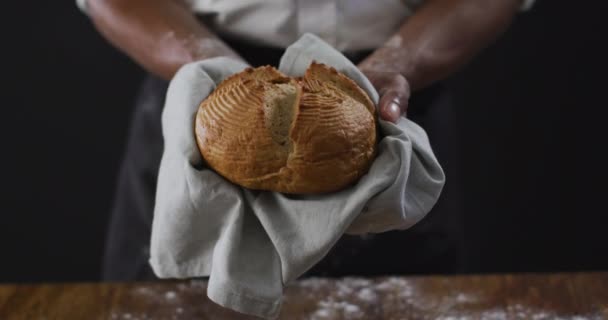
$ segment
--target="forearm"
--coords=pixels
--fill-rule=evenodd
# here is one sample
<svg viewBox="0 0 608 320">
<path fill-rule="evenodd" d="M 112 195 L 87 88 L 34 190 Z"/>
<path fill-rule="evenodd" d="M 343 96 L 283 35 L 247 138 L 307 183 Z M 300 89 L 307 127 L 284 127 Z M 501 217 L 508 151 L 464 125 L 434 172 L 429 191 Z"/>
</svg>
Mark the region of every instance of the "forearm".
<svg viewBox="0 0 608 320">
<path fill-rule="evenodd" d="M 359 65 L 362 70 L 372 70 L 376 72 L 399 72 L 406 78 L 413 90 L 419 89 L 448 76 L 470 60 L 473 56 L 490 43 L 507 28 L 521 4 L 520 0 L 433 0 L 428 2 L 415 13 L 385 45 L 374 52 Z"/>
<path fill-rule="evenodd" d="M 219 56 L 228 56 L 240 58 L 237 54 L 201 24 L 181 0 L 89 0 L 87 8 L 89 14 L 98 30 L 107 40 L 126 54 L 148 71 L 169 80 L 181 66 L 192 61 Z"/>
</svg>

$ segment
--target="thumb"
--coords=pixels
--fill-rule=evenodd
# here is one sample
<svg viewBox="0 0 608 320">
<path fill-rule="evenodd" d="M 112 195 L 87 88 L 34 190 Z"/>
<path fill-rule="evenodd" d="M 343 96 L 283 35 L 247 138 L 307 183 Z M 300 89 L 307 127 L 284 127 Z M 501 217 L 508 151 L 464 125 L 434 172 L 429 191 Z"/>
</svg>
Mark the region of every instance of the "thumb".
<svg viewBox="0 0 608 320">
<path fill-rule="evenodd" d="M 399 75 L 394 77 L 380 93 L 381 96 L 378 107 L 380 116 L 383 119 L 394 123 L 398 122 L 400 116 L 406 114 L 410 95 L 410 90 L 409 85 L 403 76 Z"/>
</svg>

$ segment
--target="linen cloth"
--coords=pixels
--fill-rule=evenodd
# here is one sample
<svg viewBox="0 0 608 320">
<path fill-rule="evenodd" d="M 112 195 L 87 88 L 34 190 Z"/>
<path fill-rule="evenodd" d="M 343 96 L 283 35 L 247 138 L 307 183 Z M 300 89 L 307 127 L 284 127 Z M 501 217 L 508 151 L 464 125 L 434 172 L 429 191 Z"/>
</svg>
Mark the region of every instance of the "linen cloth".
<svg viewBox="0 0 608 320">
<path fill-rule="evenodd" d="M 443 170 L 434 155 L 424 129 L 404 117 L 396 124 L 378 120 L 380 132 L 377 156 L 368 172 L 355 185 L 335 193 L 317 195 L 295 196 L 273 192 L 249 190 L 230 183 L 205 165 L 196 144 L 193 127 L 198 106 L 223 79 L 248 67 L 244 63 L 227 58 L 214 58 L 186 65 L 180 69 L 170 84 L 162 117 L 163 136 L 165 144 L 159 172 L 151 240 L 150 264 L 159 278 L 188 278 L 209 276 L 208 296 L 214 302 L 240 312 L 266 318 L 274 318 L 279 314 L 284 285 L 297 278 L 321 259 L 344 233 L 362 234 L 409 228 L 425 216 L 437 201 L 445 181 Z M 279 71 L 291 76 L 301 76 L 313 60 L 333 66 L 359 84 L 377 104 L 379 95 L 363 74 L 342 54 L 317 36 L 306 34 L 288 48 L 279 63 Z"/>
</svg>

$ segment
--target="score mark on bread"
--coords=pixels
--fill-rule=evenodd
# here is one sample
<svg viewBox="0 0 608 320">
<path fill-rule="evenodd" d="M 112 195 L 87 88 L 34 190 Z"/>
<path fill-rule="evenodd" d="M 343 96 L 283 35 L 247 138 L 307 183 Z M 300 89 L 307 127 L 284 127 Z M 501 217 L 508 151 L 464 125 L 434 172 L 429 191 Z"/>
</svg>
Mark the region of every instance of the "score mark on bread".
<svg viewBox="0 0 608 320">
<path fill-rule="evenodd" d="M 224 80 L 200 105 L 196 116 L 195 135 L 200 152 L 209 166 L 221 175 L 234 183 L 250 189 L 275 191 L 292 194 L 311 194 L 337 191 L 353 183 L 366 173 L 375 155 L 376 135 L 375 108 L 370 98 L 354 81 L 326 65 L 313 62 L 303 77 L 296 79 L 287 76 L 270 66 L 247 69 Z"/>
</svg>

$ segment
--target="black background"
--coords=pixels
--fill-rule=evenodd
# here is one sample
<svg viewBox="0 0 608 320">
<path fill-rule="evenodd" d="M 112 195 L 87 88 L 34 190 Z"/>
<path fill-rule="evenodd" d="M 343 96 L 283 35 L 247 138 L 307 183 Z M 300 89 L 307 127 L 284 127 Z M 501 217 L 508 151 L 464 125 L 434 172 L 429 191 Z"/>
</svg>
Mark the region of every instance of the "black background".
<svg viewBox="0 0 608 320">
<path fill-rule="evenodd" d="M 463 139 L 462 173 L 466 178 L 462 188 L 465 194 L 469 272 L 481 273 L 494 272 L 608 270 L 608 239 L 606 131 L 606 75 L 608 51 L 602 46 L 606 41 L 605 4 L 601 1 L 538 1 L 533 11 L 518 17 L 509 31 L 448 82 L 456 92 L 458 122 Z M 2 195 L 0 214 L 0 282 L 90 281 L 99 279 L 101 252 L 117 171 L 124 146 L 135 93 L 144 74 L 138 67 L 104 41 L 72 1 L 12 1 L 4 19 L 2 100 Z"/>
</svg>

